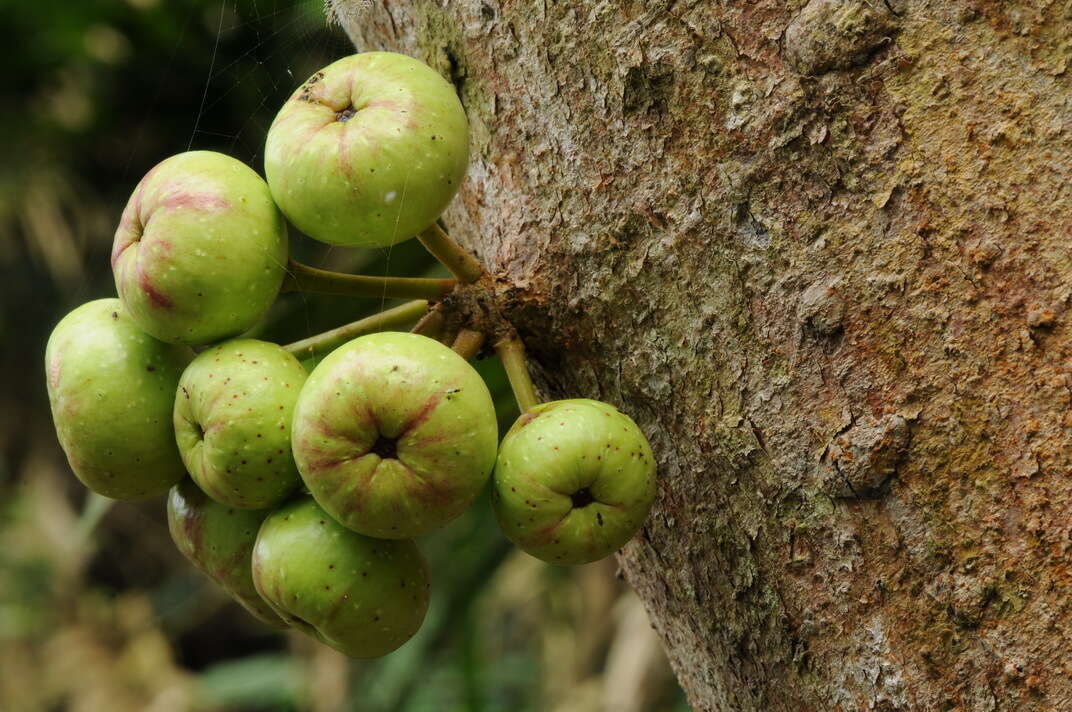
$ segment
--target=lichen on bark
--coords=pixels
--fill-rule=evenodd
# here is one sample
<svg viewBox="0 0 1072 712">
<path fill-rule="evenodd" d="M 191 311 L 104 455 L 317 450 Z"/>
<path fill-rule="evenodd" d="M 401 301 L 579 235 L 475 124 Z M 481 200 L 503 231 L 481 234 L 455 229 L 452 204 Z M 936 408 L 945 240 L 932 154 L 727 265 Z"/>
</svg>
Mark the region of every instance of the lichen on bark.
<svg viewBox="0 0 1072 712">
<path fill-rule="evenodd" d="M 1072 98 L 1068 3 L 812 0 L 808 2 L 509 2 L 490 0 L 336 0 L 358 49 L 395 49 L 426 59 L 459 85 L 475 137 L 469 177 L 447 218 L 453 233 L 480 256 L 499 284 L 505 310 L 528 344 L 544 396 L 596 397 L 619 406 L 641 425 L 659 457 L 660 493 L 648 525 L 619 556 L 625 575 L 643 598 L 693 706 L 706 710 L 1047 710 L 1072 708 L 1072 601 L 1068 594 L 1072 540 L 1069 417 L 1072 352 L 1067 344 L 1072 232 Z"/>
</svg>

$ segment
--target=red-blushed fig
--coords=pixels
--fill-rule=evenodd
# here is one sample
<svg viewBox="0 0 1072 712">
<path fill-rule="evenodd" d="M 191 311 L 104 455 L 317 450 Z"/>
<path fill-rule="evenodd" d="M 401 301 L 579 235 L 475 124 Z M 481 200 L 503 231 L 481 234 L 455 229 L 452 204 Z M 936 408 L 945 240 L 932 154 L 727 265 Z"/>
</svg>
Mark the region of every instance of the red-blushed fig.
<svg viewBox="0 0 1072 712">
<path fill-rule="evenodd" d="M 287 624 L 354 658 L 374 658 L 390 653 L 411 638 L 422 625 L 429 602 L 430 580 L 426 562 L 413 541 L 372 539 L 340 526 L 310 498 L 301 498 L 284 505 L 264 521 L 254 546 L 252 572 L 257 592 Z"/>
<path fill-rule="evenodd" d="M 493 403 L 485 383 L 466 360 L 436 340 L 410 333 L 385 332 L 359 337 L 332 352 L 313 370 L 300 394 L 293 421 L 292 448 L 301 476 L 316 501 L 343 525 L 366 535 L 390 539 L 415 537 L 441 526 L 462 513 L 482 490 L 494 465 L 498 431 Z"/>
<path fill-rule="evenodd" d="M 202 351 L 185 370 L 178 384 L 174 412 L 175 437 L 184 463 L 192 478 L 203 491 L 218 502 L 243 509 L 262 509 L 277 505 L 301 483 L 290 448 L 291 422 L 296 401 L 307 374 L 297 359 L 278 345 L 253 339 L 235 339 Z"/>
<path fill-rule="evenodd" d="M 191 480 L 187 479 L 170 489 L 167 505 L 168 526 L 172 539 L 182 554 L 255 617 L 261 621 L 277 627 L 286 627 L 285 623 L 257 593 L 253 584 L 251 564 L 253 547 L 262 522 L 270 514 L 269 510 L 241 510 L 218 503 L 207 496 Z"/>
<path fill-rule="evenodd" d="M 282 283 L 288 256 L 285 224 L 265 182 L 244 163 L 222 154 L 208 151 L 194 151 L 175 155 L 159 163 L 142 179 L 125 208 L 113 242 L 112 265 L 117 291 L 134 321 L 145 331 L 166 342 L 201 345 L 239 334 L 254 325 L 274 301 Z"/>
<path fill-rule="evenodd" d="M 501 442 L 494 475 L 493 505 L 501 527 L 506 536 L 526 552 L 552 564 L 579 564 L 598 560 L 616 551 L 640 529 L 648 514 L 656 493 L 655 460 L 645 436 L 631 419 L 607 403 L 586 399 L 571 399 L 540 404 L 521 415 Z"/>
<path fill-rule="evenodd" d="M 170 420 L 176 387 L 182 371 L 193 356 L 188 348 L 161 342 L 136 327 L 118 298 L 94 300 L 71 311 L 55 327 L 46 346 L 45 361 L 48 394 L 57 435 L 75 475 L 90 489 L 107 497 L 125 500 L 139 500 L 162 494 L 185 476 Z"/>
<path fill-rule="evenodd" d="M 451 84 L 423 62 L 404 55 L 387 52 L 370 52 L 343 58 L 315 73 L 286 102 L 269 128 L 265 150 L 265 174 L 276 202 L 294 225 L 313 238 L 331 244 L 368 247 L 387 246 L 409 238 L 429 227 L 448 205 L 462 182 L 468 165 L 468 126 L 465 112 Z"/>
</svg>

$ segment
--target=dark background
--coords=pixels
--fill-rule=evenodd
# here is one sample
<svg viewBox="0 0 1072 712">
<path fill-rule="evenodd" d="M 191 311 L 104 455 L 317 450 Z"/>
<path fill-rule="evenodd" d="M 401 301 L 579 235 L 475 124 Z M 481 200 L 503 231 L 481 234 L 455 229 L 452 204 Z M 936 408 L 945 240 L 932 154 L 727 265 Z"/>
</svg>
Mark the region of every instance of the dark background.
<svg viewBox="0 0 1072 712">
<path fill-rule="evenodd" d="M 421 633 L 399 651 L 379 661 L 354 662 L 304 637 L 276 632 L 252 620 L 182 559 L 169 540 L 161 499 L 132 505 L 89 496 L 71 474 L 52 430 L 42 368 L 44 345 L 53 326 L 67 311 L 86 301 L 115 294 L 107 259 L 119 213 L 142 174 L 165 157 L 192 148 L 227 152 L 260 171 L 264 136 L 275 112 L 297 84 L 321 66 L 354 50 L 340 30 L 327 26 L 320 3 L 267 0 L 222 3 L 208 0 L 30 1 L 0 0 L 5 80 L 0 86 L 0 329 L 3 360 L 0 421 L 0 711 L 324 710 L 636 710 L 685 708 L 638 603 L 616 577 L 614 560 L 572 569 L 550 567 L 517 551 L 499 534 L 485 498 L 450 527 L 420 540 L 433 572 L 433 604 Z M 286 343 L 385 307 L 375 301 L 291 294 L 281 297 L 260 328 L 260 337 Z M 381 251 L 328 248 L 291 231 L 292 254 L 305 262 L 343 271 L 414 276 L 444 274 L 414 241 Z M 496 396 L 504 432 L 516 413 L 500 369 L 490 358 L 477 364 Z"/>
</svg>

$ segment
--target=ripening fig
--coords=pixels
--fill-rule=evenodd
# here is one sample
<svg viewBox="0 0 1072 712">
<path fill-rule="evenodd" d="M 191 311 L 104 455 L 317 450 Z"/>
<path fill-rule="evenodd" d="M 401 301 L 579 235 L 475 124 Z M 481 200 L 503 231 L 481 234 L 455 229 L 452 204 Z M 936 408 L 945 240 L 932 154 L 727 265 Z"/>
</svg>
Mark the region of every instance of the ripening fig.
<svg viewBox="0 0 1072 712">
<path fill-rule="evenodd" d="M 504 534 L 526 552 L 545 561 L 558 564 L 578 564 L 599 560 L 623 546 L 642 526 L 653 502 L 656 490 L 654 457 L 645 436 L 631 419 L 609 404 L 585 398 L 543 403 L 522 414 L 501 442 L 494 475 L 493 504 Z"/>
<path fill-rule="evenodd" d="M 112 265 L 117 291 L 132 318 L 143 330 L 164 341 L 198 346 L 241 333 L 253 326 L 274 301 L 281 286 L 288 255 L 285 225 L 265 182 L 244 163 L 222 154 L 208 151 L 195 151 L 175 155 L 159 163 L 142 179 L 125 208 L 113 242 Z"/>
<path fill-rule="evenodd" d="M 191 480 L 186 479 L 170 490 L 167 505 L 168 526 L 172 539 L 182 554 L 259 620 L 277 627 L 286 627 L 285 623 L 259 595 L 253 586 L 251 562 L 253 548 L 261 523 L 270 512 L 266 510 L 238 510 L 216 502 L 200 491 Z"/>
<path fill-rule="evenodd" d="M 424 62 L 392 52 L 369 52 L 343 58 L 317 72 L 293 93 L 275 118 L 268 132 L 265 150 L 265 173 L 275 201 L 294 225 L 313 238 L 331 244 L 370 247 L 388 246 L 409 238 L 429 227 L 448 205 L 464 178 L 468 161 L 468 126 L 465 113 L 452 85 Z"/>
<path fill-rule="evenodd" d="M 170 422 L 178 378 L 193 355 L 189 348 L 163 343 L 136 327 L 118 298 L 91 301 L 71 311 L 55 327 L 46 346 L 45 360 L 48 394 L 57 435 L 75 475 L 91 490 L 114 499 L 137 500 L 163 494 L 185 475 Z"/>
<path fill-rule="evenodd" d="M 430 584 L 427 564 L 412 540 L 375 540 L 342 527 L 308 497 L 287 503 L 267 518 L 261 528 L 255 544 L 252 565 L 254 585 L 261 596 L 289 625 L 354 658 L 376 658 L 396 649 L 412 637 L 423 623 L 429 600 Z"/>
<path fill-rule="evenodd" d="M 481 491 L 494 465 L 497 439 L 497 423 L 492 399 L 484 382 L 466 360 L 436 340 L 410 333 L 385 332 L 358 337 L 327 356 L 308 377 L 295 410 L 292 439 L 294 457 L 307 488 L 320 505 L 342 524 L 365 535 L 383 538 L 411 538 L 435 529 L 461 514 Z"/>
<path fill-rule="evenodd" d="M 253 339 L 235 339 L 200 352 L 181 376 L 175 398 L 174 419 L 175 436 L 184 463 L 192 478 L 203 491 L 218 502 L 244 509 L 264 509 L 278 504 L 299 485 L 300 480 L 290 448 L 291 421 L 296 401 L 307 374 L 297 359 L 278 345 Z"/>
</svg>

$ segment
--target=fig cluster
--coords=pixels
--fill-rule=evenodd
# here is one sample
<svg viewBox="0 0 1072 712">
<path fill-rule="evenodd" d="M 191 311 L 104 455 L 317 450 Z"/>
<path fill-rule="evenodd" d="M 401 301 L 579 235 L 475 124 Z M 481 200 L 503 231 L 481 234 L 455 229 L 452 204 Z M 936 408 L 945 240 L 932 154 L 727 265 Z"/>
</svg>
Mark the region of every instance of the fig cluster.
<svg viewBox="0 0 1072 712">
<path fill-rule="evenodd" d="M 288 258 L 286 221 L 320 241 L 351 246 L 388 246 L 430 227 L 455 194 L 467 168 L 468 138 L 465 114 L 451 85 L 425 64 L 400 54 L 371 52 L 342 59 L 311 76 L 285 103 L 267 134 L 265 179 L 233 157 L 196 150 L 163 160 L 139 182 L 115 232 L 112 263 L 118 297 L 95 300 L 73 310 L 55 326 L 45 353 L 47 385 L 56 431 L 74 474 L 91 490 L 113 499 L 138 500 L 166 494 L 169 530 L 180 551 L 255 617 L 275 627 L 298 629 L 353 657 L 379 657 L 399 647 L 419 629 L 429 604 L 430 570 L 413 540 L 442 527 L 470 507 L 494 473 L 493 503 L 503 532 L 522 549 L 549 562 L 572 565 L 602 558 L 622 546 L 641 527 L 655 496 L 655 462 L 647 440 L 633 421 L 608 404 L 583 399 L 543 403 L 525 411 L 500 443 L 496 415 L 489 389 L 464 356 L 432 337 L 404 332 L 371 333 L 342 344 L 308 371 L 286 347 L 242 336 L 264 316 L 281 288 Z"/>
</svg>

